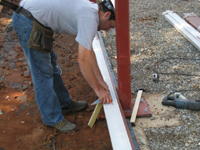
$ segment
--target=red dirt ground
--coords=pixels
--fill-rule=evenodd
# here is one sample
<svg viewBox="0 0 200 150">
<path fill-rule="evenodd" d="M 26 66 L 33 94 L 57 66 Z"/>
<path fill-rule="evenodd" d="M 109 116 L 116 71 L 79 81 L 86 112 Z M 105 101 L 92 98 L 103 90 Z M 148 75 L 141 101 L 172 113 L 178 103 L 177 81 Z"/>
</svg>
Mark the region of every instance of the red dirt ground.
<svg viewBox="0 0 200 150">
<path fill-rule="evenodd" d="M 64 117 L 78 126 L 77 130 L 69 133 L 62 133 L 49 126 L 44 125 L 37 104 L 34 93 L 34 89 L 25 58 L 14 31 L 7 32 L 6 29 L 7 24 L 11 21 L 11 19 L 6 18 L 4 13 L 0 13 L 0 109 L 3 114 L 0 114 L 0 150 L 53 150 L 55 145 L 55 150 L 108 150 L 112 149 L 110 138 L 105 118 L 99 118 L 92 129 L 87 125 L 95 106 L 89 105 L 97 99 L 97 98 L 94 92 L 82 76 L 78 64 L 69 62 L 67 58 L 71 53 L 64 48 L 72 49 L 73 53 L 69 60 L 77 61 L 77 44 L 74 36 L 60 35 L 57 36 L 56 40 L 63 48 L 54 43 L 54 50 L 58 58 L 57 64 L 62 70 L 62 77 L 65 84 L 68 89 L 71 96 L 75 101 L 82 100 L 87 100 L 89 107 L 83 111 L 70 113 Z M 100 114 L 104 116 L 102 109 Z"/>
</svg>

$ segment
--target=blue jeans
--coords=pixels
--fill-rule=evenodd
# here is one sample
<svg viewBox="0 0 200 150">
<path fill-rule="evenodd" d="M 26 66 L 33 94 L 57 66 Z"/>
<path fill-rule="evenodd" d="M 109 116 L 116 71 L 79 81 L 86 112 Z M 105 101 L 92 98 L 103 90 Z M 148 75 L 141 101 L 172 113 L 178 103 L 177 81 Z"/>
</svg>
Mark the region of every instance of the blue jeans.
<svg viewBox="0 0 200 150">
<path fill-rule="evenodd" d="M 28 43 L 31 32 L 33 21 L 19 14 L 15 13 L 14 14 L 12 20 L 14 30 L 18 38 L 24 52 L 31 74 L 33 82 L 36 98 L 41 114 L 43 118 L 43 122 L 47 125 L 53 125 L 57 124 L 63 120 L 65 118 L 63 117 L 61 108 L 66 106 L 71 103 L 72 100 L 67 89 L 66 88 L 63 82 L 56 64 L 57 57 L 53 50 L 49 53 L 31 49 L 29 48 Z"/>
</svg>

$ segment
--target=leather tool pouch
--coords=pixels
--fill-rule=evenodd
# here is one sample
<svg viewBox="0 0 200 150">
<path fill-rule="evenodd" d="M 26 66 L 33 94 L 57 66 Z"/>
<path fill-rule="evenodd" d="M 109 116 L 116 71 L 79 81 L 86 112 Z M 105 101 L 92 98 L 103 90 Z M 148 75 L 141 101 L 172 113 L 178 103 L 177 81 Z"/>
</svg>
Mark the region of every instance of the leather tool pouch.
<svg viewBox="0 0 200 150">
<path fill-rule="evenodd" d="M 33 21 L 33 26 L 31 32 L 30 39 L 29 37 L 29 42 L 28 44 L 30 49 L 31 49 L 47 52 L 51 52 L 53 45 L 53 40 L 54 42 L 53 35 L 53 31 L 51 29 L 47 28 L 42 25 L 35 19 Z"/>
</svg>

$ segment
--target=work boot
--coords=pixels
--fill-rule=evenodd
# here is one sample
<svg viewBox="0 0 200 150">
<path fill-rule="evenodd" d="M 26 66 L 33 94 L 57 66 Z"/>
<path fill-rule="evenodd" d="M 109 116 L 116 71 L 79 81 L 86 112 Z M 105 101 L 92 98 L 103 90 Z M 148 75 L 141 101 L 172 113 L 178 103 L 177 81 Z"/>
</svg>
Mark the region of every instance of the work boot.
<svg viewBox="0 0 200 150">
<path fill-rule="evenodd" d="M 87 107 L 87 102 L 85 101 L 72 101 L 70 104 L 62 108 L 62 114 L 65 115 L 70 112 L 77 111 L 79 111 Z"/>
<path fill-rule="evenodd" d="M 53 127 L 54 127 L 61 132 L 67 133 L 68 132 L 72 131 L 76 129 L 76 125 L 68 121 L 66 120 L 68 119 L 63 119 L 61 122 L 55 125 L 50 125 Z"/>
</svg>

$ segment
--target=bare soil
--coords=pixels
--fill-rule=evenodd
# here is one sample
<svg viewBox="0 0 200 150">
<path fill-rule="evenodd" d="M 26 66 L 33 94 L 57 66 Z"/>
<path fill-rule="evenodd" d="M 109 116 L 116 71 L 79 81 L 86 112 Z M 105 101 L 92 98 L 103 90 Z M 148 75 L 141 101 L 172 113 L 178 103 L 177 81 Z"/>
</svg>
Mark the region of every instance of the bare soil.
<svg viewBox="0 0 200 150">
<path fill-rule="evenodd" d="M 71 122 L 75 123 L 78 127 L 76 131 L 66 133 L 62 133 L 51 127 L 47 126 L 43 123 L 41 115 L 37 105 L 36 99 L 34 93 L 34 88 L 32 84 L 31 76 L 22 50 L 10 23 L 12 14 L 11 12 L 7 10 L 3 10 L 0 14 L 0 89 L 0 150 L 49 150 L 53 149 L 60 150 L 92 150 L 96 149 L 101 150 L 108 150 L 112 149 L 110 138 L 103 110 L 101 110 L 100 115 L 92 129 L 87 125 L 95 107 L 90 105 L 93 101 L 94 102 L 97 98 L 94 92 L 83 77 L 80 71 L 78 63 L 73 63 L 68 60 L 77 61 L 77 57 L 78 47 L 74 36 L 62 35 L 56 35 L 56 41 L 58 44 L 55 43 L 53 48 L 58 57 L 57 62 L 58 67 L 62 70 L 62 77 L 65 84 L 68 89 L 71 96 L 75 101 L 86 100 L 89 106 L 84 111 L 69 113 L 64 117 Z M 72 50 L 73 54 L 69 59 L 67 58 L 70 54 L 70 51 L 66 50 L 66 48 Z M 6 17 L 8 12 L 10 12 L 10 17 Z"/>
</svg>

